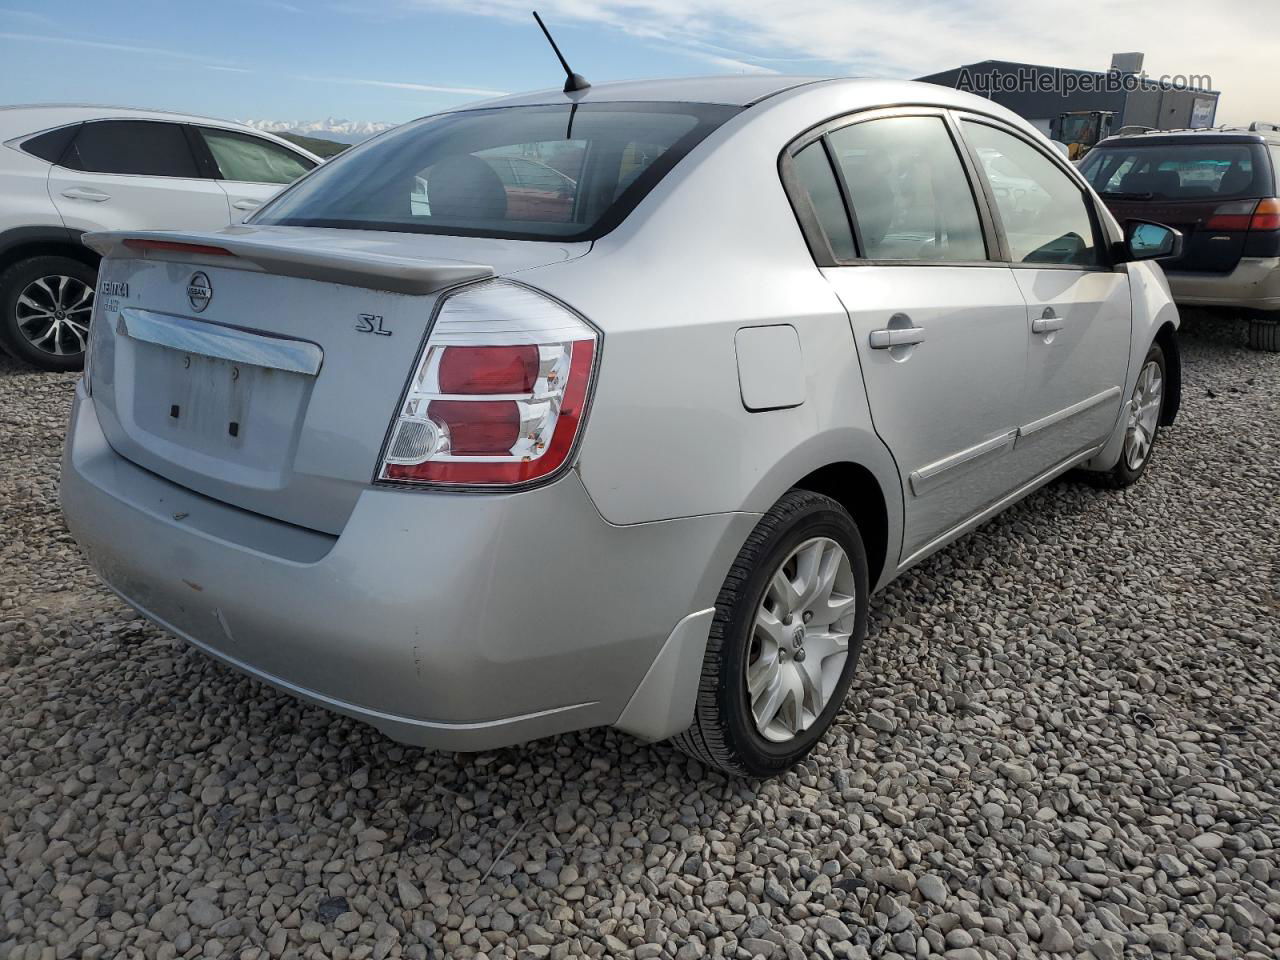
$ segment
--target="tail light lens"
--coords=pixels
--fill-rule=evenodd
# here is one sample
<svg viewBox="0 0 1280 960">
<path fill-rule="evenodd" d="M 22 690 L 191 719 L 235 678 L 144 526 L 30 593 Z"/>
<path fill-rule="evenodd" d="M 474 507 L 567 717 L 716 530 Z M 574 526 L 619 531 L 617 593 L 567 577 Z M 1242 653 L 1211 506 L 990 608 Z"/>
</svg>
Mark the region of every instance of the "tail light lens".
<svg viewBox="0 0 1280 960">
<path fill-rule="evenodd" d="M 508 281 L 491 280 L 446 294 L 412 376 L 386 446 L 378 479 L 398 483 L 505 487 L 533 482 L 554 474 L 567 463 L 583 426 L 600 336 L 589 324 L 553 299 Z"/>
<path fill-rule="evenodd" d="M 1260 201 L 1253 213 L 1250 224 L 1250 230 L 1280 230 L 1280 199 L 1274 198 L 1268 198 Z"/>
<path fill-rule="evenodd" d="M 1206 223 L 1206 229 L 1227 231 L 1274 230 L 1280 229 L 1280 201 L 1274 197 L 1260 200 L 1246 200 L 1219 205 Z"/>
</svg>

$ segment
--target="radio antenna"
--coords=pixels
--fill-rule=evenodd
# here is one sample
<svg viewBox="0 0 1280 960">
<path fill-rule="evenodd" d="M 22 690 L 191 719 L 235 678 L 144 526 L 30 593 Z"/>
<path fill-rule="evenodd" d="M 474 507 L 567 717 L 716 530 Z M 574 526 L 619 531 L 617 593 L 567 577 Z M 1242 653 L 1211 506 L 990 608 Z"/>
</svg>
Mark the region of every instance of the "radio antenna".
<svg viewBox="0 0 1280 960">
<path fill-rule="evenodd" d="M 582 76 L 572 71 L 569 65 L 542 19 L 537 12 L 533 10 L 533 15 L 556 55 L 566 74 L 566 81 L 563 89 L 565 93 L 571 93 L 588 89 L 592 85 Z"/>
</svg>

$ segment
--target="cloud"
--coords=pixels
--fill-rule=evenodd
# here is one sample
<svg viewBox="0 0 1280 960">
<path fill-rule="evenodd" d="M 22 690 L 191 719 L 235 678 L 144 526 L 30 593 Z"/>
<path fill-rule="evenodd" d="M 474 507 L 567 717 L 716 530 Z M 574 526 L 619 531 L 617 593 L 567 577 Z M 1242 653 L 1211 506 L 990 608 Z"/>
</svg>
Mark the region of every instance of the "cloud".
<svg viewBox="0 0 1280 960">
<path fill-rule="evenodd" d="M 0 16 L 11 21 L 19 20 L 42 27 L 57 27 L 58 23 L 54 18 L 33 11 L 8 7 L 0 7 Z"/>
<path fill-rule="evenodd" d="M 1207 74 L 1223 95 L 1218 118 L 1241 122 L 1279 112 L 1267 64 L 1274 62 L 1271 31 L 1264 24 L 1280 25 L 1274 0 L 1235 0 L 1208 8 L 1199 0 L 1165 0 L 1158 6 L 1102 0 L 1028 0 L 1015 4 L 985 0 L 919 0 L 912 4 L 887 4 L 879 0 L 540 0 L 538 8 L 552 30 L 570 24 L 598 26 L 661 42 L 664 50 L 697 57 L 711 44 L 734 48 L 723 63 L 708 62 L 726 71 L 741 69 L 740 63 L 771 64 L 794 59 L 818 65 L 803 72 L 908 78 L 990 58 L 1105 71 L 1114 51 L 1145 50 L 1147 71 L 1155 78 L 1163 74 Z M 528 0 L 400 0 L 403 9 L 438 10 L 517 21 L 529 20 Z M 1205 28 L 1230 42 L 1205 44 Z"/>
<path fill-rule="evenodd" d="M 54 35 L 7 32 L 0 32 L 0 39 L 12 40 L 35 43 L 48 43 L 120 52 L 135 53 L 151 56 L 157 56 L 175 59 L 210 67 L 218 67 L 230 70 L 242 69 L 237 67 L 229 61 L 206 57 L 181 51 Z"/>
<path fill-rule="evenodd" d="M 504 96 L 508 92 L 495 90 L 420 83 L 331 76 L 304 76 L 300 78 L 307 81 L 366 86 L 424 92 L 454 94 L 489 97 Z"/>
</svg>

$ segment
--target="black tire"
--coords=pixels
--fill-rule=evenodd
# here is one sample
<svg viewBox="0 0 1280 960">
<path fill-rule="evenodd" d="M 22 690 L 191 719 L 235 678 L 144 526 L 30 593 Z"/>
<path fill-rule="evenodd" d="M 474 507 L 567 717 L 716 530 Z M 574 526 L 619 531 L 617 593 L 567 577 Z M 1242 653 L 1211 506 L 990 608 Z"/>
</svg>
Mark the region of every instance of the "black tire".
<svg viewBox="0 0 1280 960">
<path fill-rule="evenodd" d="M 1249 319 L 1248 338 L 1248 344 L 1251 349 L 1267 352 L 1280 352 L 1280 319 L 1273 319 L 1254 316 Z"/>
<path fill-rule="evenodd" d="M 73 371 L 83 368 L 84 354 L 82 349 L 72 349 L 79 344 L 69 332 L 62 340 L 64 353 L 60 354 L 44 349 L 32 343 L 19 327 L 19 298 L 29 285 L 43 278 L 67 277 L 79 281 L 92 292 L 96 285 L 97 270 L 79 260 L 63 256 L 39 256 L 16 262 L 0 275 L 0 343 L 10 355 L 42 369 L 56 371 Z M 84 320 L 88 326 L 88 312 L 78 313 Z M 92 294 L 87 302 L 92 305 Z"/>
<path fill-rule="evenodd" d="M 1153 429 L 1150 449 L 1136 469 L 1129 467 L 1123 447 L 1117 464 L 1108 472 L 1090 472 L 1082 473 L 1085 479 L 1096 486 L 1112 489 L 1121 489 L 1136 483 L 1145 473 L 1155 453 L 1160 431 L 1159 417 Z M 1169 387 L 1164 352 L 1158 343 L 1153 343 L 1144 359 L 1140 370 L 1153 361 L 1157 364 L 1165 390 Z M 1167 392 L 1162 397 L 1162 401 L 1167 402 Z M 1121 416 L 1128 416 L 1126 402 L 1126 410 Z"/>
<path fill-rule="evenodd" d="M 839 503 L 825 496 L 802 490 L 790 490 L 763 516 L 740 551 L 720 591 L 706 649 L 692 726 L 672 739 L 675 746 L 692 757 L 729 773 L 768 777 L 784 772 L 809 753 L 823 736 L 843 704 L 866 635 L 868 584 L 867 560 L 863 543 L 853 519 Z M 813 724 L 786 743 L 773 743 L 759 733 L 751 716 L 745 672 L 755 616 L 772 575 L 798 545 L 814 536 L 828 537 L 840 545 L 848 556 L 855 586 L 855 623 L 844 668 L 827 704 Z"/>
</svg>

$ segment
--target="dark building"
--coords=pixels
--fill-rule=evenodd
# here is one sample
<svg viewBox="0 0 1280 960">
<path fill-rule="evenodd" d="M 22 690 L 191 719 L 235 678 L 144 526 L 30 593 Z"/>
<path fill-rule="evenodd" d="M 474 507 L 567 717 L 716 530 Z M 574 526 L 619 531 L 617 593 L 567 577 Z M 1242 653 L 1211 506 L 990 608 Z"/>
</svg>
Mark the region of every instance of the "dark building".
<svg viewBox="0 0 1280 960">
<path fill-rule="evenodd" d="M 1210 78 L 1201 76 L 1173 77 L 1162 83 L 1141 73 L 1143 54 L 1114 54 L 1110 71 L 1089 71 L 1004 61 L 989 60 L 918 78 L 925 81 L 985 96 L 1027 119 L 1048 136 L 1051 121 L 1065 113 L 1081 111 L 1108 111 L 1114 114 L 1111 131 L 1134 125 L 1159 129 L 1177 129 L 1213 126 L 1219 93 L 1202 85 Z"/>
</svg>

